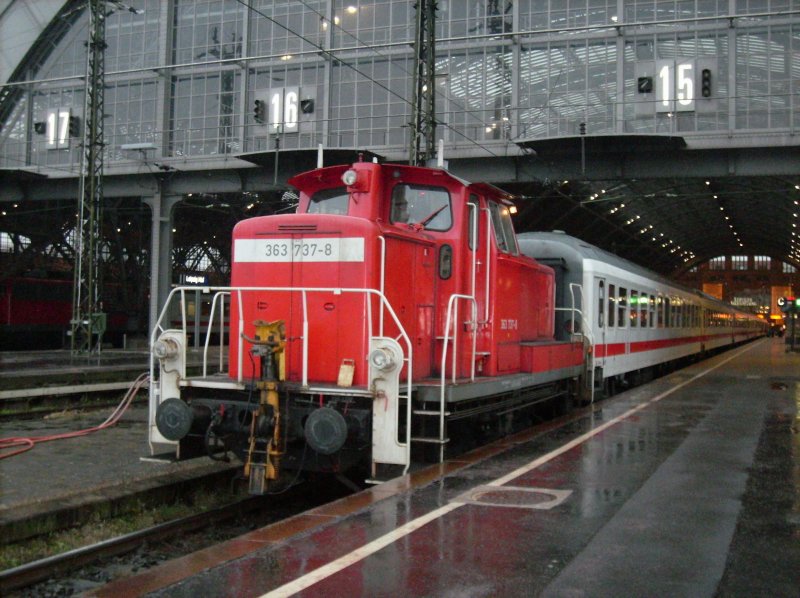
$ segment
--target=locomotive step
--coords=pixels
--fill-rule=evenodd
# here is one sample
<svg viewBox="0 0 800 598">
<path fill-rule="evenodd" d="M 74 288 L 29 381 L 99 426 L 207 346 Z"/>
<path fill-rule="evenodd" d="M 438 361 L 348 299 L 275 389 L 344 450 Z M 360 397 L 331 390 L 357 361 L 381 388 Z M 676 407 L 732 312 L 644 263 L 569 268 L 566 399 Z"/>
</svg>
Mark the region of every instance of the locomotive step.
<svg viewBox="0 0 800 598">
<path fill-rule="evenodd" d="M 415 415 L 432 416 L 440 416 L 442 411 L 434 410 L 423 410 L 414 410 L 411 412 Z M 451 415 L 451 411 L 445 411 L 443 415 L 447 416 Z"/>
<path fill-rule="evenodd" d="M 446 444 L 450 442 L 450 438 L 442 439 L 430 437 L 412 437 L 411 440 L 412 442 L 416 442 L 434 444 Z"/>
</svg>

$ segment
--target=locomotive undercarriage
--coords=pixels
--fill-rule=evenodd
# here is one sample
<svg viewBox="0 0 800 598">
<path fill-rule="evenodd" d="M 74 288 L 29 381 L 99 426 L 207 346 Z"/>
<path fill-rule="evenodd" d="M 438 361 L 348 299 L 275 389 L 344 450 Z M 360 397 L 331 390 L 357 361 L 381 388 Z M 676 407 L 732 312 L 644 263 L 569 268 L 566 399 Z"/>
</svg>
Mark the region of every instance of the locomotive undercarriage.
<svg viewBox="0 0 800 598">
<path fill-rule="evenodd" d="M 265 450 L 274 435 L 276 422 L 281 421 L 280 469 L 294 475 L 296 471 L 337 473 L 348 470 L 367 460 L 370 446 L 372 400 L 361 396 L 325 395 L 321 393 L 299 393 L 279 386 L 280 406 L 279 417 L 268 409 L 259 414 L 259 388 L 254 384 L 246 391 L 234 391 L 207 389 L 196 387 L 185 389 L 183 397 L 192 414 L 191 430 L 180 441 L 179 453 L 182 459 L 205 455 L 217 460 L 228 459 L 230 452 L 243 462 L 253 459 L 253 455 Z"/>
<path fill-rule="evenodd" d="M 266 454 L 277 421 L 282 421 L 281 434 L 280 479 L 277 488 L 305 473 L 341 473 L 368 467 L 371 441 L 373 399 L 366 390 L 360 395 L 326 394 L 322 392 L 299 392 L 293 384 L 282 384 L 279 388 L 281 411 L 278 418 L 268 411 L 259 413 L 259 389 L 256 382 L 244 390 L 204 388 L 200 385 L 184 388 L 181 419 L 190 418 L 189 431 L 179 439 L 178 453 L 181 459 L 206 456 L 216 460 L 229 460 L 231 454 L 244 463 L 259 459 L 258 452 Z M 441 455 L 452 456 L 570 411 L 576 390 L 577 380 L 568 379 L 446 404 L 443 443 L 439 437 L 439 404 L 415 398 L 412 413 L 412 457 L 415 462 L 436 462 Z M 398 429 L 399 438 L 405 437 L 405 425 Z"/>
<path fill-rule="evenodd" d="M 571 409 L 577 390 L 577 379 L 565 379 L 535 386 L 525 387 L 472 399 L 447 403 L 445 412 L 443 436 L 447 441 L 441 453 L 436 446 L 440 432 L 439 405 L 432 401 L 417 401 L 418 408 L 413 409 L 414 417 L 412 432 L 412 455 L 416 461 L 436 462 L 443 451 L 443 457 L 453 456 L 566 413 Z"/>
</svg>

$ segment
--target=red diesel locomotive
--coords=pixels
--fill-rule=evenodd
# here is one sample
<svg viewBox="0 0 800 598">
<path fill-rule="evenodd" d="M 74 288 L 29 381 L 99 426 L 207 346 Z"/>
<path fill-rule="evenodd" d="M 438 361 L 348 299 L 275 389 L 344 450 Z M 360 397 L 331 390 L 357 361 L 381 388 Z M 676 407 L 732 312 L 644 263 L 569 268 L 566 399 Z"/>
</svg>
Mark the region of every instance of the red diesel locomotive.
<svg viewBox="0 0 800 598">
<path fill-rule="evenodd" d="M 370 465 L 372 479 L 381 480 L 409 469 L 413 446 L 443 456 L 445 447 L 458 436 L 476 442 L 528 422 L 541 404 L 566 409 L 574 397 L 592 395 L 591 339 L 576 327 L 569 335 L 555 334 L 555 271 L 522 254 L 511 222 L 511 195 L 491 185 L 465 182 L 442 169 L 360 162 L 352 165 L 321 168 L 296 176 L 289 182 L 301 192 L 297 213 L 245 219 L 234 228 L 231 287 L 213 289 L 214 307 L 228 323 L 227 369 L 192 377 L 186 377 L 186 325 L 168 330 L 160 323 L 170 321 L 168 305 L 154 331 L 152 343 L 150 434 L 151 451 L 170 444 L 181 458 L 204 452 L 215 459 L 230 451 L 243 460 L 252 493 L 264 493 L 279 480 L 300 471 L 342 472 L 362 463 Z M 580 305 L 571 304 L 565 318 L 581 321 Z M 173 290 L 173 300 L 182 303 L 189 290 Z"/>
</svg>

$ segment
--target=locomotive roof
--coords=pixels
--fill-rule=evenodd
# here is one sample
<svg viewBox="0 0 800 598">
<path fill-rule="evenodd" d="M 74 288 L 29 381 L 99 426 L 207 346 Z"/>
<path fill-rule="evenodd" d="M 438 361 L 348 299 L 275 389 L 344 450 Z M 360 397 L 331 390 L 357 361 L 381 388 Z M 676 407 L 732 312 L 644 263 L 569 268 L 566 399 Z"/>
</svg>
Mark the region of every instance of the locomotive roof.
<svg viewBox="0 0 800 598">
<path fill-rule="evenodd" d="M 661 275 L 570 235 L 559 231 L 550 232 L 532 232 L 522 233 L 517 235 L 522 247 L 525 240 L 542 241 L 551 244 L 560 244 L 584 259 L 593 259 L 623 269 L 627 271 L 659 282 L 669 286 L 704 298 L 731 307 L 728 303 L 722 301 L 699 290 L 684 286 L 666 278 Z M 536 259 L 537 255 L 532 255 L 533 259 Z M 557 257 L 556 255 L 545 257 Z"/>
<path fill-rule="evenodd" d="M 513 202 L 515 195 L 488 183 L 482 182 L 472 183 L 454 174 L 446 169 L 390 163 L 379 163 L 383 169 L 394 169 L 401 172 L 406 171 L 410 174 L 423 174 L 427 172 L 436 176 L 444 176 L 474 192 L 504 202 Z M 350 164 L 340 164 L 304 172 L 294 176 L 288 182 L 293 185 L 298 186 L 310 178 L 319 179 L 318 172 L 323 171 L 333 174 L 337 177 L 351 166 Z"/>
</svg>

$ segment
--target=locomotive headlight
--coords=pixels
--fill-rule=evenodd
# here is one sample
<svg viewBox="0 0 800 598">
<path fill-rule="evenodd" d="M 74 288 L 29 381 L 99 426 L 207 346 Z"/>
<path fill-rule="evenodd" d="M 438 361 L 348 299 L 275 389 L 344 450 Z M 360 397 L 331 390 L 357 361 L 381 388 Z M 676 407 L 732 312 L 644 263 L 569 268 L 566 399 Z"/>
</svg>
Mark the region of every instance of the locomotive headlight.
<svg viewBox="0 0 800 598">
<path fill-rule="evenodd" d="M 368 357 L 370 364 L 376 369 L 383 371 L 389 371 L 395 368 L 397 361 L 397 357 L 392 349 L 388 347 L 380 347 L 371 352 Z"/>
<path fill-rule="evenodd" d="M 357 176 L 357 171 L 350 169 L 343 174 L 341 178 L 345 185 L 349 186 L 353 186 L 356 182 L 358 177 Z"/>
</svg>

